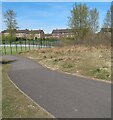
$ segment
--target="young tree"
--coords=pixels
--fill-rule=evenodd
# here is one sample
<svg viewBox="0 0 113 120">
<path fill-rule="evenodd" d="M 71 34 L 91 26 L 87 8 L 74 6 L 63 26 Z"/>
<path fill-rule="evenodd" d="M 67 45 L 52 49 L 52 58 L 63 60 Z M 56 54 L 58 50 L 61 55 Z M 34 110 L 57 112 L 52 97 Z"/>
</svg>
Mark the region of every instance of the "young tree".
<svg viewBox="0 0 113 120">
<path fill-rule="evenodd" d="M 111 27 L 113 30 L 113 3 L 112 1 L 111 8 Z M 113 31 L 112 30 L 112 32 L 113 32 Z"/>
<path fill-rule="evenodd" d="M 111 26 L 112 28 L 111 24 L 112 20 L 111 22 L 111 13 L 112 5 L 110 8 L 106 13 L 105 19 L 104 19 L 103 23 L 102 30 L 104 33 L 103 37 L 102 35 L 103 40 L 108 41 L 108 39 L 111 43 L 111 34 L 112 36 L 111 31 Z"/>
<path fill-rule="evenodd" d="M 5 14 L 4 15 L 4 20 L 5 18 L 4 22 L 6 23 L 6 26 L 10 36 L 10 40 L 14 38 L 15 36 L 15 32 L 18 27 L 17 28 L 17 23 L 15 18 L 16 16 L 15 12 L 12 10 L 7 10 Z"/>
<path fill-rule="evenodd" d="M 104 28 L 108 29 L 111 28 L 111 10 L 108 10 L 105 17 L 103 27 Z"/>
<path fill-rule="evenodd" d="M 79 39 L 79 40 L 83 41 L 89 30 L 88 14 L 88 7 L 84 4 L 83 6 L 80 2 L 80 4 L 75 4 L 72 10 L 71 11 L 71 16 L 69 18 L 69 26 L 72 30 L 75 36 L 75 38 Z"/>
<path fill-rule="evenodd" d="M 90 30 L 92 33 L 96 33 L 99 29 L 99 13 L 95 7 L 94 9 L 90 10 L 89 13 L 89 24 Z"/>
</svg>

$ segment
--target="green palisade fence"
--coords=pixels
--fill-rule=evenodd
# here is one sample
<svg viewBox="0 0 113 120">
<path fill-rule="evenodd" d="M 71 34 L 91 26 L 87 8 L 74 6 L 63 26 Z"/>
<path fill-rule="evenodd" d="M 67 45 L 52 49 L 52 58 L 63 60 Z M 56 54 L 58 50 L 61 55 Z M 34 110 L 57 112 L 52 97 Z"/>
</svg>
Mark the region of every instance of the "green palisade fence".
<svg viewBox="0 0 113 120">
<path fill-rule="evenodd" d="M 48 40 L 44 39 L 39 39 L 35 40 L 25 39 L 17 39 L 12 41 L 10 40 L 3 40 L 1 45 L 0 43 L 0 50 L 1 50 L 3 55 L 6 54 L 4 55 L 9 54 L 15 54 L 21 52 L 30 50 L 34 49 L 43 48 L 47 48 L 60 47 L 61 43 L 60 40 L 50 40 L 46 39 Z"/>
</svg>

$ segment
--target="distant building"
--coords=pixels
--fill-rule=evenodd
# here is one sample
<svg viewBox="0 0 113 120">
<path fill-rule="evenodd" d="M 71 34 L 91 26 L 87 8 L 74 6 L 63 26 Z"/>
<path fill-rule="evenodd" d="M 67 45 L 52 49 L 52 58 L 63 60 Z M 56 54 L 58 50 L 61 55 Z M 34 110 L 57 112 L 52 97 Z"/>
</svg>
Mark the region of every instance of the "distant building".
<svg viewBox="0 0 113 120">
<path fill-rule="evenodd" d="M 101 28 L 101 32 L 111 32 L 111 28 Z"/>
<path fill-rule="evenodd" d="M 45 38 L 45 34 L 43 30 L 31 30 L 29 34 L 32 36 L 33 36 L 34 39 L 41 38 Z"/>
<path fill-rule="evenodd" d="M 7 30 L 5 30 L 1 32 L 2 34 L 2 35 L 6 36 L 10 35 L 9 34 Z"/>
<path fill-rule="evenodd" d="M 55 29 L 57 30 L 53 30 L 52 33 L 52 37 L 55 38 L 60 38 L 69 37 L 73 37 L 73 34 L 71 29 Z"/>
<path fill-rule="evenodd" d="M 27 29 L 23 30 L 17 30 L 15 31 L 17 39 L 18 38 L 26 38 L 33 39 L 44 38 L 45 36 L 44 31 L 42 30 L 30 30 Z M 10 33 L 6 30 L 2 31 L 2 33 L 4 36 L 8 36 L 9 34 Z"/>
<path fill-rule="evenodd" d="M 73 37 L 73 34 L 71 29 L 54 29 L 51 34 L 45 34 L 43 30 L 30 30 L 27 29 L 23 30 L 17 30 L 15 31 L 17 39 L 18 38 L 26 38 L 31 39 L 46 38 L 67 38 L 70 37 L 68 38 Z M 5 31 L 2 31 L 2 35 L 7 36 L 9 35 L 9 32 L 7 30 L 3 30 Z"/>
<path fill-rule="evenodd" d="M 29 30 L 27 29 L 25 30 L 17 30 L 16 33 L 16 37 L 19 38 L 26 38 L 27 36 L 28 33 L 29 35 Z"/>
<path fill-rule="evenodd" d="M 52 38 L 52 34 L 45 34 L 45 38 Z"/>
</svg>

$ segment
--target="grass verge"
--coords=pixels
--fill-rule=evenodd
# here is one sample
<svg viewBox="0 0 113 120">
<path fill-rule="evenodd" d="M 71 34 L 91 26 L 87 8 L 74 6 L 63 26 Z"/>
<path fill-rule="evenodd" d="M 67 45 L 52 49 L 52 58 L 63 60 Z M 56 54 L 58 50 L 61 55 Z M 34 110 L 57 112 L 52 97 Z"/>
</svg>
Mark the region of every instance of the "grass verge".
<svg viewBox="0 0 113 120">
<path fill-rule="evenodd" d="M 95 78 L 110 81 L 111 79 L 111 51 L 110 47 L 103 46 L 95 47 L 77 46 L 71 46 L 67 47 L 58 48 L 44 49 L 38 49 L 27 52 L 22 53 L 21 55 L 23 55 L 29 58 L 33 59 L 37 61 L 43 65 L 44 65 L 52 69 L 67 72 L 73 74 L 81 75 L 93 78 Z"/>
<path fill-rule="evenodd" d="M 0 64 L 0 119 L 2 119 L 2 66 Z"/>
<path fill-rule="evenodd" d="M 8 55 L 12 54 L 15 55 L 22 52 L 22 51 L 26 51 L 30 49 L 33 49 L 33 47 L 29 47 L 31 48 L 27 47 L 25 48 L 24 46 L 20 47 L 19 45 L 17 48 L 17 50 L 15 46 L 11 47 L 11 48 L 8 46 L 4 47 L 0 47 L 0 50 L 3 55 L 7 54 Z"/>
<path fill-rule="evenodd" d="M 2 117 L 5 118 L 51 118 L 51 117 L 48 113 L 44 111 L 31 100 L 19 91 L 10 81 L 7 75 L 7 70 L 9 67 L 10 66 L 5 64 L 3 65 L 2 76 L 3 76 L 2 79 Z"/>
</svg>

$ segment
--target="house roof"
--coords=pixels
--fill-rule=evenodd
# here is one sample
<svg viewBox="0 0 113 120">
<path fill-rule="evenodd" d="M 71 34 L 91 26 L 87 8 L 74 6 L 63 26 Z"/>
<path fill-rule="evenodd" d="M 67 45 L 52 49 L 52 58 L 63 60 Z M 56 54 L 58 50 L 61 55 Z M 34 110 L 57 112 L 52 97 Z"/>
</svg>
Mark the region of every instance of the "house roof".
<svg viewBox="0 0 113 120">
<path fill-rule="evenodd" d="M 27 30 L 16 30 L 16 33 L 29 33 L 29 30 L 25 29 Z"/>
<path fill-rule="evenodd" d="M 52 36 L 52 34 L 45 34 L 45 36 Z"/>
<path fill-rule="evenodd" d="M 1 31 L 1 33 L 8 33 L 8 30 L 3 30 L 5 31 Z"/>
<path fill-rule="evenodd" d="M 41 33 L 45 33 L 44 32 L 43 30 L 30 30 L 29 33 L 39 33 L 37 34 Z"/>
<path fill-rule="evenodd" d="M 43 30 L 30 30 L 27 29 L 23 30 L 16 30 L 16 33 L 39 33 L 37 34 L 41 33 L 45 33 L 44 32 Z M 3 33 L 8 33 L 8 30 L 4 30 L 4 31 L 1 32 Z"/>
<path fill-rule="evenodd" d="M 52 34 L 55 33 L 61 33 L 59 34 L 66 33 L 71 33 L 73 31 L 70 29 L 55 29 L 57 30 L 53 30 L 52 33 Z"/>
</svg>

